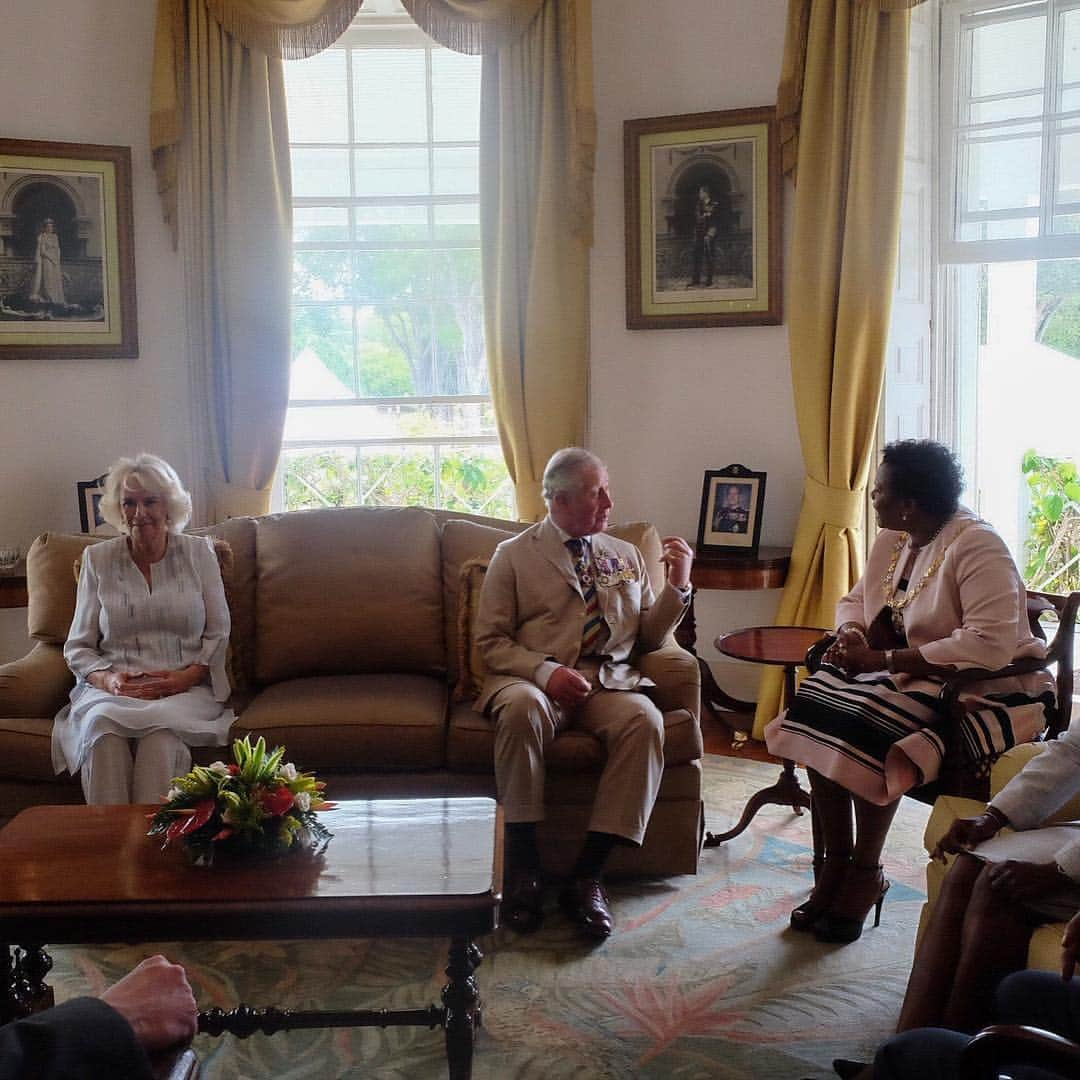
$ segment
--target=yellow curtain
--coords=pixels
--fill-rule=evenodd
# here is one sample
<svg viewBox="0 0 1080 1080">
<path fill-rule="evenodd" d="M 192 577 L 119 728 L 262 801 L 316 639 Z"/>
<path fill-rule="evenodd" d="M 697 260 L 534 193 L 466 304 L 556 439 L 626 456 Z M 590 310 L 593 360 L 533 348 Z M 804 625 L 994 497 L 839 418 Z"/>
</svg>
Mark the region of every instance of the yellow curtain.
<svg viewBox="0 0 1080 1080">
<path fill-rule="evenodd" d="M 193 485 L 199 519 L 211 521 L 268 511 L 271 484 L 280 449 L 287 400 L 290 356 L 291 182 L 282 57 L 311 55 L 332 42 L 349 24 L 362 0 L 159 0 L 151 110 L 151 142 L 163 210 L 176 244 L 180 227 L 184 232 L 195 456 L 201 467 Z M 184 221 L 178 213 L 180 183 L 184 183 Z"/>
<path fill-rule="evenodd" d="M 780 624 L 832 627 L 836 603 L 861 573 L 865 490 L 878 411 L 895 273 L 903 160 L 903 135 L 911 0 L 791 0 L 783 79 L 777 95 L 790 164 L 798 162 L 789 288 L 789 339 L 796 410 L 807 476 L 789 573 L 776 621 Z M 756 738 L 779 708 L 782 682 L 778 669 L 764 678 L 753 729 Z"/>
<path fill-rule="evenodd" d="M 545 513 L 539 482 L 548 457 L 558 448 L 584 441 L 588 398 L 588 253 L 591 242 L 595 120 L 592 85 L 591 0 L 403 0 L 416 22 L 445 45 L 483 53 L 480 204 L 486 340 L 492 394 L 503 452 L 515 487 L 519 517 L 536 521 Z"/>
</svg>

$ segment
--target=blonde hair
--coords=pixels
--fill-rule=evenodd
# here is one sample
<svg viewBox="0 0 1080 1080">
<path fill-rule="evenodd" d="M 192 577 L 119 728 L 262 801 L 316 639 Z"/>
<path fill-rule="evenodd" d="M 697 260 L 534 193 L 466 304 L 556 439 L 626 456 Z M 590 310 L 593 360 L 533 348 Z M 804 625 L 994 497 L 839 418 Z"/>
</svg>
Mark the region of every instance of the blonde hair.
<svg viewBox="0 0 1080 1080">
<path fill-rule="evenodd" d="M 183 486 L 176 471 L 162 458 L 142 451 L 133 458 L 121 458 L 114 462 L 107 473 L 99 509 L 103 519 L 123 533 L 128 531 L 121 507 L 124 486 L 136 486 L 161 497 L 164 503 L 169 532 L 181 533 L 191 517 L 192 503 L 190 495 Z"/>
</svg>

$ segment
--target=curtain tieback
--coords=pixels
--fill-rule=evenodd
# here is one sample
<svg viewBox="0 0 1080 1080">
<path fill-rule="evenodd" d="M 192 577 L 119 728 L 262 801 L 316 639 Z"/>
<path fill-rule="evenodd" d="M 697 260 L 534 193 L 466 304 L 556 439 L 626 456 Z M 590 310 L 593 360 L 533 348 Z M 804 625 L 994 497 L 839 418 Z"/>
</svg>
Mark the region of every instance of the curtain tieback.
<svg viewBox="0 0 1080 1080">
<path fill-rule="evenodd" d="M 804 509 L 809 508 L 822 520 L 830 526 L 840 529 L 861 529 L 863 522 L 863 511 L 865 495 L 865 487 L 861 486 L 853 490 L 845 488 L 830 487 L 808 476 L 805 478 Z"/>
</svg>

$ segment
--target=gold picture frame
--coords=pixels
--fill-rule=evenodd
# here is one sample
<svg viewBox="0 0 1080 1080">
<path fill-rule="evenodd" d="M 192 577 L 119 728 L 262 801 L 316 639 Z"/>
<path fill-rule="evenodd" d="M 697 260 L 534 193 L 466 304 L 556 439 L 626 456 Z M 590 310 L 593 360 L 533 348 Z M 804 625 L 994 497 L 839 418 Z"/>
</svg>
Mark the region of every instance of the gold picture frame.
<svg viewBox="0 0 1080 1080">
<path fill-rule="evenodd" d="M 130 147 L 0 138 L 0 358 L 129 358 L 138 356 Z"/>
<path fill-rule="evenodd" d="M 776 111 L 766 107 L 629 120 L 624 122 L 626 241 L 626 328 L 651 329 L 778 324 L 782 321 L 782 191 Z"/>
</svg>

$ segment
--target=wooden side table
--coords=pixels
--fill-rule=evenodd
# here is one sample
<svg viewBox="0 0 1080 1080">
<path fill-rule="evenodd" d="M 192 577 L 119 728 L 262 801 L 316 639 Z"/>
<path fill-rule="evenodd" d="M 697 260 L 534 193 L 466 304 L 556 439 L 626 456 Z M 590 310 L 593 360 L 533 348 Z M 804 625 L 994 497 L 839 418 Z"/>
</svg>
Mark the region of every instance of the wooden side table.
<svg viewBox="0 0 1080 1080">
<path fill-rule="evenodd" d="M 26 607 L 28 603 L 26 568 L 25 559 L 21 559 L 11 568 L 0 568 L 0 609 Z"/>
<path fill-rule="evenodd" d="M 795 668 L 803 664 L 808 649 L 829 631 L 819 628 L 782 626 L 749 627 L 718 637 L 714 646 L 724 655 L 749 662 L 784 667 L 784 704 L 790 703 L 795 693 Z M 811 808 L 811 797 L 801 786 L 796 775 L 794 762 L 784 758 L 780 775 L 776 783 L 755 793 L 748 801 L 738 822 L 732 829 L 720 834 L 706 833 L 705 847 L 717 846 L 740 834 L 764 805 L 789 805 L 797 815 L 801 815 L 804 808 Z M 815 851 L 820 850 L 817 843 L 817 823 L 812 814 Z"/>
<path fill-rule="evenodd" d="M 690 575 L 693 590 L 753 590 L 781 588 L 785 582 L 790 562 L 791 548 L 763 546 L 754 554 L 737 553 L 721 555 L 696 554 Z M 734 698 L 718 686 L 707 662 L 698 657 L 702 683 L 702 700 L 717 716 L 721 711 L 745 714 L 754 712 L 755 703 Z M 696 656 L 696 620 L 692 593 L 687 612 L 676 631 L 676 642 Z"/>
</svg>

